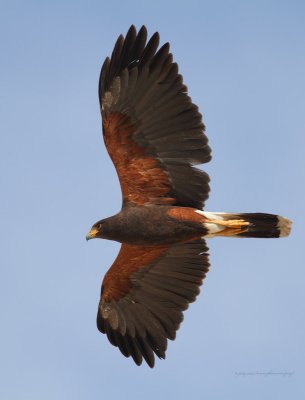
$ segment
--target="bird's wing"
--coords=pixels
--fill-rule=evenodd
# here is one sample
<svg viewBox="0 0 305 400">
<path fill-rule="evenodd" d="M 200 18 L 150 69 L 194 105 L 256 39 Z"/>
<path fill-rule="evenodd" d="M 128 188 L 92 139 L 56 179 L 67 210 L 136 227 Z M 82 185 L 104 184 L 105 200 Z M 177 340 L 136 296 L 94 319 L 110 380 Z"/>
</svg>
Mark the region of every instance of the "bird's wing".
<svg viewBox="0 0 305 400">
<path fill-rule="evenodd" d="M 164 44 L 157 52 L 160 37 L 156 32 L 146 44 L 147 32 L 144 25 L 137 34 L 135 27 L 131 26 L 125 38 L 119 36 L 110 59 L 106 58 L 101 71 L 99 86 L 99 94 L 103 123 L 103 131 L 105 144 L 118 173 L 124 202 L 130 201 L 139 204 L 149 203 L 162 204 L 175 204 L 182 206 L 201 208 L 208 196 L 209 188 L 209 175 L 192 166 L 210 161 L 211 153 L 204 131 L 202 117 L 188 95 L 177 66 L 169 52 L 169 43 Z"/>
<path fill-rule="evenodd" d="M 209 268 L 209 264 L 206 244 L 202 238 L 191 242 L 159 247 L 143 247 L 123 244 L 116 260 L 105 276 L 102 287 L 97 319 L 97 326 L 102 333 L 106 333 L 110 342 L 119 348 L 123 355 L 127 357 L 131 356 L 138 366 L 142 363 L 143 357 L 150 367 L 154 367 L 154 353 L 160 358 L 164 358 L 168 339 L 174 340 L 179 326 L 183 319 L 183 311 L 187 309 L 189 304 L 195 300 L 199 292 L 199 288 Z"/>
</svg>

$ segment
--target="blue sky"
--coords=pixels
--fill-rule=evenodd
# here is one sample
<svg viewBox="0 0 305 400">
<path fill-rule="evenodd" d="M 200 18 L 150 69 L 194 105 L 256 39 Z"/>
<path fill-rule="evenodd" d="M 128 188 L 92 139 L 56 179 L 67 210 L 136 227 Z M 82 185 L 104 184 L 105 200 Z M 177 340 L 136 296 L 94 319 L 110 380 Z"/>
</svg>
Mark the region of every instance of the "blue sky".
<svg viewBox="0 0 305 400">
<path fill-rule="evenodd" d="M 0 310 L 1 314 L 0 349 L 0 398 L 6 400 L 120 399 L 225 399 L 300 399 L 305 397 L 304 249 L 305 99 L 305 52 L 305 3 L 301 1 L 128 1 L 124 2 L 94 1 L 11 1 L 1 1 L 0 25 L 1 41 L 0 107 L 1 251 Z M 191 96 L 202 112 L 213 152 L 213 161 L 204 168 L 210 174 L 212 191 L 206 208 L 211 211 L 272 212 L 287 216 L 294 221 L 292 236 L 284 240 L 216 239 L 209 242 L 212 266 L 198 299 L 187 312 L 176 341 L 169 344 L 166 361 L 157 362 L 154 371 L 144 365 L 140 368 L 124 357 L 96 330 L 95 321 L 102 277 L 116 256 L 119 247 L 117 243 L 96 240 L 86 243 L 85 235 L 94 222 L 117 212 L 121 205 L 121 195 L 116 175 L 102 142 L 97 87 L 100 65 L 111 50 L 118 35 L 126 32 L 131 23 L 139 27 L 144 23 L 151 34 L 158 29 L 162 42 L 169 41 Z M 237 375 L 241 373 L 291 372 L 292 376 L 274 375 Z"/>
</svg>

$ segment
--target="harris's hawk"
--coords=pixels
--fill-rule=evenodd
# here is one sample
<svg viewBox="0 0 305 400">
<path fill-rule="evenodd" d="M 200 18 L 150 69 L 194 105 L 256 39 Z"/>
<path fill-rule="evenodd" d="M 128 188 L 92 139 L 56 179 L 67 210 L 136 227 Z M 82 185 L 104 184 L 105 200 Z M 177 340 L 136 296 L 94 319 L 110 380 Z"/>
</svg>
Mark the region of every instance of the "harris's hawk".
<svg viewBox="0 0 305 400">
<path fill-rule="evenodd" d="M 104 142 L 117 171 L 122 191 L 122 210 L 114 216 L 98 221 L 88 233 L 87 238 L 103 238 L 121 242 L 120 252 L 103 280 L 97 318 L 98 329 L 127 357 L 131 356 L 138 366 L 144 359 L 150 367 L 154 366 L 154 356 L 165 358 L 168 339 L 174 340 L 183 318 L 183 313 L 196 298 L 209 267 L 207 248 L 205 238 L 217 236 L 268 237 L 288 236 L 290 229 L 290 221 L 280 216 L 262 213 L 233 214 L 204 212 L 203 207 L 209 192 L 209 175 L 193 166 L 208 162 L 212 157 L 201 116 L 196 105 L 192 103 L 167 43 L 159 48 L 159 34 L 155 33 L 147 42 L 147 30 L 143 25 L 138 33 L 132 25 L 125 38 L 120 34 L 110 58 L 106 58 L 101 71 L 99 85 L 99 95 L 102 117 Z"/>
</svg>

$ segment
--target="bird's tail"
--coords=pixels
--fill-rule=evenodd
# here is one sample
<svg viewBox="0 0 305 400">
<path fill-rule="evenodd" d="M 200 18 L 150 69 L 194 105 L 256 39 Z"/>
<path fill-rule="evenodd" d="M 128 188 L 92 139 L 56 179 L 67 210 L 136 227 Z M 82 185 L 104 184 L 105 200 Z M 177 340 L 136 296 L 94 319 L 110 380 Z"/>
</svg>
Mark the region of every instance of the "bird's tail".
<svg viewBox="0 0 305 400">
<path fill-rule="evenodd" d="M 196 211 L 205 217 L 204 224 L 208 231 L 208 234 L 204 237 L 226 236 L 264 238 L 275 238 L 288 236 L 291 230 L 291 226 L 292 222 L 288 219 L 278 215 L 262 213 L 215 213 L 200 211 Z"/>
</svg>

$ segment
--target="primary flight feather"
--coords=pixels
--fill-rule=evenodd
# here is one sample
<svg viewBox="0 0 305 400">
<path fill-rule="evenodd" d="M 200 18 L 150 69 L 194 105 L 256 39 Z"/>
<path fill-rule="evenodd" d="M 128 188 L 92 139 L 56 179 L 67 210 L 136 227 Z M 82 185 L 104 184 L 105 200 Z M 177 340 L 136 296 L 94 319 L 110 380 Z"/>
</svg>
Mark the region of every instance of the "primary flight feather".
<svg viewBox="0 0 305 400">
<path fill-rule="evenodd" d="M 101 71 L 99 85 L 99 95 L 102 117 L 104 142 L 118 174 L 122 192 L 122 209 L 117 215 L 98 221 L 88 233 L 87 239 L 102 238 L 119 241 L 122 245 L 119 254 L 103 280 L 97 318 L 98 329 L 127 357 L 131 356 L 138 366 L 144 359 L 150 367 L 154 366 L 154 357 L 165 358 L 168 339 L 174 340 L 183 318 L 183 311 L 195 300 L 209 267 L 205 238 L 217 236 L 256 237 L 272 237 L 287 236 L 290 231 L 290 221 L 277 215 L 261 213 L 214 213 L 201 211 L 209 192 L 209 175 L 194 166 L 211 160 L 211 153 L 201 116 L 196 105 L 192 103 L 167 43 L 159 48 L 159 34 L 155 33 L 147 42 L 147 30 L 143 25 L 138 33 L 132 25 L 125 38 L 121 34 L 115 45 L 111 58 L 106 58 Z"/>
</svg>

